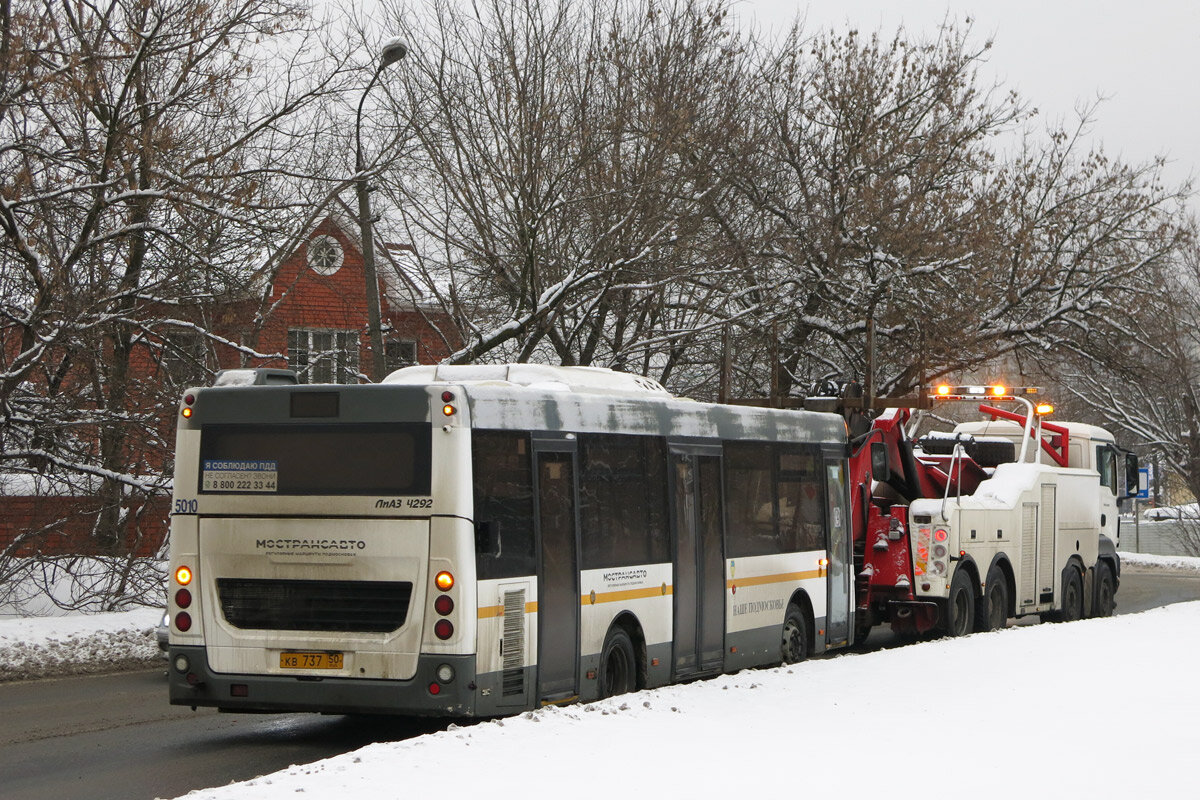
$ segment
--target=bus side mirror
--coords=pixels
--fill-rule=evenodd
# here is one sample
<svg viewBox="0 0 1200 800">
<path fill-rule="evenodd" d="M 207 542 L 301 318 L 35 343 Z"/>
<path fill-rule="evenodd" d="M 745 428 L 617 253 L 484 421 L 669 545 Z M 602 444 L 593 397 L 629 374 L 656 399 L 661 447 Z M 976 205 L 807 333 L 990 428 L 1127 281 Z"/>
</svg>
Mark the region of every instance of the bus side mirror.
<svg viewBox="0 0 1200 800">
<path fill-rule="evenodd" d="M 1125 453 L 1125 490 L 1123 494 L 1123 498 L 1135 497 L 1140 491 L 1140 474 L 1138 457 L 1132 453 Z"/>
<path fill-rule="evenodd" d="M 890 476 L 890 466 L 888 452 L 886 444 L 882 442 L 873 442 L 871 445 L 871 463 L 872 477 L 878 481 L 886 481 Z"/>
<path fill-rule="evenodd" d="M 499 523 L 495 521 L 485 521 L 475 523 L 475 540 L 476 552 L 478 556 L 496 557 L 500 556 Z"/>
</svg>

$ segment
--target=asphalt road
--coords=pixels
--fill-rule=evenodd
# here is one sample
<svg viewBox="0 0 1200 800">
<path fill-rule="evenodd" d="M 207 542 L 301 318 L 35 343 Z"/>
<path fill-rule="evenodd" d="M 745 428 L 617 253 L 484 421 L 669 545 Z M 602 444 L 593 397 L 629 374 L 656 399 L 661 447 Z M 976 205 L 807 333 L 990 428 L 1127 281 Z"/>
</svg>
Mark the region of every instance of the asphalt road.
<svg viewBox="0 0 1200 800">
<path fill-rule="evenodd" d="M 1135 613 L 1175 603 L 1200 599 L 1200 574 L 1186 571 L 1172 572 L 1161 570 L 1152 570 L 1124 565 L 1121 571 L 1120 585 L 1117 595 L 1117 614 Z"/>
<path fill-rule="evenodd" d="M 150 671 L 0 684 L 0 797 L 4 800 L 105 800 L 145 800 L 182 795 L 193 789 L 225 784 L 353 750 L 372 742 L 393 741 L 436 730 L 448 723 L 384 718 L 301 715 L 226 715 L 203 709 L 196 711 L 166 704 L 165 667 Z M 1143 571 L 1125 567 L 1118 596 L 1118 613 L 1125 614 L 1187 600 L 1200 600 L 1200 575 Z M 888 646 L 889 638 L 872 633 L 872 646 Z"/>
<path fill-rule="evenodd" d="M 158 797 L 174 798 L 191 790 L 241 780 L 350 751 L 376 741 L 393 741 L 439 729 L 448 723 L 403 719 L 307 715 L 228 715 L 205 709 L 195 711 L 166 704 L 165 664 L 160 670 L 0 684 L 0 707 L 4 724 L 0 727 L 0 799 L 13 800 L 60 798 L 67 800 L 147 800 Z"/>
</svg>

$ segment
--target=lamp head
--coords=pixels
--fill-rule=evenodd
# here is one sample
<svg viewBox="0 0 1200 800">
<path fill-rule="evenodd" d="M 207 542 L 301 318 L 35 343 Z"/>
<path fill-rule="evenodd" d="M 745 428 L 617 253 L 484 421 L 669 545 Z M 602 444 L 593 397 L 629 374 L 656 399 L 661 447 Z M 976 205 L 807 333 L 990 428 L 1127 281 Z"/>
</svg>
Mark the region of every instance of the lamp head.
<svg viewBox="0 0 1200 800">
<path fill-rule="evenodd" d="M 408 49 L 407 45 L 399 38 L 392 38 L 383 43 L 381 50 L 379 69 L 384 68 L 395 62 L 402 60 L 407 55 Z"/>
</svg>

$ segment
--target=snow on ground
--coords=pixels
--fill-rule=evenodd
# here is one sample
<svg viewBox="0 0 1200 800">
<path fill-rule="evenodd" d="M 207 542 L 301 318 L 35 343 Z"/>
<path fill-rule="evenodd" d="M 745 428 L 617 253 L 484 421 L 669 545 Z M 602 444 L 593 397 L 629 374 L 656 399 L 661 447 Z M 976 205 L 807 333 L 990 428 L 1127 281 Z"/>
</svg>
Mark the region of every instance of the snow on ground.
<svg viewBox="0 0 1200 800">
<path fill-rule="evenodd" d="M 68 674 L 115 671 L 154 662 L 159 652 L 153 631 L 162 614 L 162 609 L 143 608 L 127 612 L 0 619 L 0 681 Z"/>
<path fill-rule="evenodd" d="M 1200 558 L 1185 556 L 1171 556 L 1121 552 L 1120 556 L 1122 568 L 1128 567 L 1158 569 L 1181 572 L 1200 572 Z"/>
<path fill-rule="evenodd" d="M 758 670 L 616 698 L 590 705 L 548 708 L 514 718 L 459 727 L 401 742 L 373 744 L 354 752 L 239 783 L 190 793 L 189 800 L 268 800 L 296 796 L 397 798 L 431 796 L 477 797 L 568 796 L 575 798 L 756 796 L 932 796 L 1092 798 L 1186 796 L 1195 782 L 1193 761 L 1199 740 L 1200 686 L 1195 678 L 1200 638 L 1180 633 L 1200 630 L 1200 601 L 1122 617 L 1023 627 L 871 653 L 814 660 L 797 666 Z"/>
</svg>

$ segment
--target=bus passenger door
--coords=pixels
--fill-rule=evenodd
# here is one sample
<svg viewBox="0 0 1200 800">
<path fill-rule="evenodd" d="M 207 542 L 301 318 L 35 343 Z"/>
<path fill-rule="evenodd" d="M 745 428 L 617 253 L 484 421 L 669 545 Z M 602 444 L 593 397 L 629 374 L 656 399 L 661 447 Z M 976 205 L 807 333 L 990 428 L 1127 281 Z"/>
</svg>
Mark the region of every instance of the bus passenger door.
<svg viewBox="0 0 1200 800">
<path fill-rule="evenodd" d="M 576 525 L 575 452 L 563 450 L 564 442 L 545 443 L 549 447 L 561 448 L 556 451 L 548 451 L 535 442 L 539 572 L 538 589 L 538 615 L 537 698 L 542 703 L 563 701 L 576 697 L 580 597 L 578 582 Z"/>
<path fill-rule="evenodd" d="M 724 567 L 720 456 L 694 453 L 671 452 L 672 508 L 674 550 L 674 574 L 673 585 L 674 629 L 673 675 L 677 678 L 719 670 L 723 663 L 724 639 Z"/>
<path fill-rule="evenodd" d="M 827 584 L 828 588 L 827 641 L 831 647 L 849 642 L 849 627 L 854 599 L 850 577 L 851 553 L 851 539 L 848 526 L 848 502 L 844 463 L 840 457 L 835 460 L 827 457 L 825 462 L 828 530 L 828 563 Z"/>
</svg>

